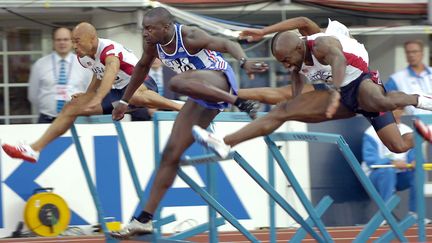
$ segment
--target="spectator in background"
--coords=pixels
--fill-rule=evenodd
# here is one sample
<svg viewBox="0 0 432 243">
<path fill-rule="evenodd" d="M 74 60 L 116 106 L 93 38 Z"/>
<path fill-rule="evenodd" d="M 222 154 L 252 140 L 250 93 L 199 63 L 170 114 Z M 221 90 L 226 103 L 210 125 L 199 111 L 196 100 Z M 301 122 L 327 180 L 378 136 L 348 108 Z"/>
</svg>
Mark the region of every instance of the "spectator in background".
<svg viewBox="0 0 432 243">
<path fill-rule="evenodd" d="M 409 213 L 416 217 L 416 207 L 415 184 L 414 177 L 415 173 L 413 169 L 408 169 L 407 164 L 415 164 L 414 149 L 411 149 L 403 153 L 393 153 L 381 142 L 374 128 L 371 125 L 365 132 L 363 136 L 362 154 L 364 163 L 363 161 L 362 167 L 385 202 L 388 201 L 394 193 L 408 189 L 410 190 L 409 195 L 409 204 L 408 202 Z M 393 112 L 398 127 L 402 135 L 413 132 L 411 128 L 401 122 L 401 117 L 403 114 L 403 109 L 398 109 Z M 372 168 L 375 166 L 389 166 L 385 168 Z M 431 220 L 425 219 L 426 224 L 431 223 Z M 388 167 L 392 165 L 395 167 Z"/>
<path fill-rule="evenodd" d="M 419 94 L 432 95 L 432 69 L 423 63 L 424 49 L 424 43 L 420 40 L 410 40 L 404 43 L 404 46 L 408 67 L 393 74 L 385 84 L 385 87 L 388 92 L 393 91 L 399 91 L 412 94 Z M 404 109 L 407 115 L 427 114 L 432 114 L 432 112 L 415 108 L 414 106 L 408 106 Z"/>
<path fill-rule="evenodd" d="M 53 34 L 53 52 L 37 60 L 32 66 L 29 80 L 28 99 L 37 109 L 39 113 L 38 123 L 51 123 L 57 116 L 60 112 L 65 102 L 70 101 L 72 94 L 85 92 L 92 77 L 92 71 L 81 67 L 76 56 L 72 51 L 72 47 L 71 30 L 62 27 L 55 30 Z"/>
</svg>

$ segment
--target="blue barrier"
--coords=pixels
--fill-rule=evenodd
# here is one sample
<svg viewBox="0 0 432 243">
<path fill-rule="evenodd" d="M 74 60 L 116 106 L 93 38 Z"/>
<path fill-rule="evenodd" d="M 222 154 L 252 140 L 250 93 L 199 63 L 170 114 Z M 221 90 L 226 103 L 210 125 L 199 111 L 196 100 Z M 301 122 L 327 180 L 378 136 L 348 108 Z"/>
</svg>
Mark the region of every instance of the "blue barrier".
<svg viewBox="0 0 432 243">
<path fill-rule="evenodd" d="M 312 225 L 306 223 L 293 207 L 291 207 L 282 196 L 281 196 L 273 189 L 275 181 L 271 181 L 271 184 L 265 181 L 249 164 L 249 163 L 236 152 L 233 152 L 227 159 L 234 159 L 269 195 L 273 199 L 269 202 L 276 202 L 311 235 L 320 242 L 332 242 L 331 238 L 322 223 L 310 207 L 308 211 L 312 214 L 313 221 L 318 225 L 323 237 L 318 234 L 313 230 Z M 210 205 L 210 209 L 213 208 L 217 211 L 246 237 L 252 242 L 258 242 L 258 240 L 248 231 L 222 206 L 208 193 L 201 188 L 180 169 L 178 175 Z M 160 158 L 158 154 L 160 148 L 159 141 L 159 121 L 172 121 L 176 118 L 176 113 L 170 112 L 164 112 L 155 114 L 153 118 L 154 122 L 155 150 L 155 160 L 159 161 Z M 212 154 L 198 156 L 192 158 L 181 160 L 181 166 L 205 163 L 209 165 L 213 162 L 217 162 L 222 159 Z M 232 122 L 250 121 L 250 118 L 244 113 L 238 113 L 233 112 L 229 113 L 220 113 L 213 121 Z M 271 236 L 272 242 L 276 242 L 275 231 L 275 220 L 274 209 L 270 209 L 272 217 L 270 220 Z M 286 172 L 289 181 L 296 181 L 292 173 Z M 298 183 L 295 185 L 297 192 L 302 191 Z M 209 185 L 215 184 L 215 181 L 208 181 Z M 285 170 L 289 170 L 286 165 L 281 167 Z M 214 229 L 209 229 L 211 234 Z M 210 242 L 218 242 L 211 239 Z M 271 179 L 271 174 L 268 175 Z"/>
<path fill-rule="evenodd" d="M 307 232 L 319 242 L 333 242 L 320 218 L 325 211 L 332 203 L 332 198 L 324 197 L 315 208 L 307 198 L 289 167 L 279 151 L 274 141 L 298 141 L 331 143 L 336 144 L 370 197 L 378 207 L 379 211 L 370 221 L 354 242 L 365 242 L 378 227 L 383 218 L 387 220 L 391 230 L 381 237 L 377 242 L 387 242 L 395 237 L 402 241 L 408 241 L 402 233 L 414 223 L 414 217 L 407 217 L 398 224 L 391 212 L 398 202 L 398 198 L 394 197 L 386 204 L 381 198 L 371 182 L 362 171 L 359 163 L 342 136 L 335 134 L 313 133 L 276 133 L 264 138 L 269 150 L 269 182 L 265 181 L 237 152 L 231 153 L 228 159 L 233 159 L 270 195 L 270 242 L 276 242 L 274 204 L 278 203 L 301 227 L 291 240 L 291 242 L 300 242 Z M 247 238 L 252 242 L 260 242 L 248 231 L 224 208 L 217 201 L 213 195 L 215 191 L 213 162 L 217 162 L 222 159 L 213 154 L 184 159 L 180 162 L 182 166 L 205 163 L 207 167 L 208 179 L 208 192 L 200 187 L 179 168 L 178 175 L 209 204 L 209 223 L 198 226 L 193 229 L 162 239 L 160 230 L 163 220 L 159 218 L 160 208 L 155 214 L 155 233 L 150 236 L 139 237 L 154 242 L 186 242 L 181 240 L 187 238 L 207 230 L 210 232 L 209 242 L 218 243 L 217 227 L 224 224 L 224 220 L 216 217 L 216 211 L 234 226 Z M 273 189 L 274 179 L 273 157 L 274 158 L 293 188 L 309 215 L 309 219 L 305 220 Z M 425 241 L 424 211 L 424 197 L 422 187 L 424 179 L 423 165 L 424 161 L 421 149 L 422 138 L 417 134 L 415 136 L 417 161 L 416 168 L 417 206 L 419 233 L 419 241 Z M 109 237 L 104 220 L 103 212 L 82 151 L 75 125 L 73 125 L 71 130 L 81 164 L 98 213 L 98 219 L 107 238 L 107 242 L 117 242 Z M 135 189 L 140 199 L 140 206 L 145 204 L 141 187 L 133 165 L 123 131 L 119 122 L 114 122 L 131 174 Z M 155 164 L 157 169 L 160 160 L 159 121 L 175 121 L 176 112 L 156 112 L 153 117 L 154 131 L 154 148 Z M 232 122 L 251 121 L 245 113 L 222 113 L 217 116 L 214 121 Z M 93 116 L 91 117 L 79 117 L 75 123 L 112 123 L 111 116 Z M 432 123 L 432 116 L 419 116 L 425 123 Z M 316 233 L 311 226 L 316 226 L 322 235 Z"/>
<path fill-rule="evenodd" d="M 385 204 L 373 185 L 361 169 L 360 164 L 341 135 L 334 134 L 314 133 L 295 133 L 276 133 L 269 136 L 272 139 L 278 141 L 302 141 L 309 142 L 332 143 L 338 145 L 339 149 L 349 164 L 355 174 L 372 200 L 377 204 L 380 212 L 388 222 L 391 228 L 400 241 L 406 241 L 406 239 L 392 214 Z M 367 233 L 358 236 L 356 240 L 360 242 L 364 242 L 368 240 L 368 238 L 361 238 Z M 310 208 L 310 212 L 314 213 L 314 211 L 306 200 L 304 200 L 305 206 Z M 369 231 L 374 231 L 377 229 L 365 228 Z M 299 196 L 299 198 L 304 198 L 303 196 Z"/>
<path fill-rule="evenodd" d="M 414 135 L 415 141 L 415 156 L 416 160 L 415 173 L 415 182 L 416 192 L 417 206 L 416 204 L 417 213 L 418 219 L 417 217 L 418 233 L 420 242 L 426 242 L 426 231 L 424 222 L 425 216 L 425 208 L 424 187 L 425 175 L 423 165 L 425 163 L 422 148 L 423 139 L 416 131 Z M 418 115 L 418 118 L 422 120 L 424 123 L 429 125 L 432 124 L 432 115 Z"/>
<path fill-rule="evenodd" d="M 105 124 L 114 123 L 118 135 L 119 141 L 122 147 L 124 154 L 138 198 L 143 199 L 144 192 L 141 188 L 139 181 L 125 137 L 120 121 L 113 121 L 111 115 L 96 115 L 98 116 L 80 117 L 77 118 L 71 128 L 72 137 L 75 145 L 82 168 L 96 208 L 98 221 L 106 238 L 106 243 L 116 243 L 121 241 L 112 238 L 109 234 L 109 230 L 107 229 L 102 206 L 95 186 L 91 177 L 90 171 L 87 164 L 75 124 Z M 189 242 L 187 241 L 182 241 L 183 237 L 188 237 L 188 233 L 186 232 L 182 235 L 175 236 L 175 239 L 169 239 L 161 238 L 160 235 L 156 234 L 147 235 L 134 238 L 134 240 L 145 241 L 149 241 L 161 243 L 182 242 Z M 175 221 L 175 216 L 168 216 L 168 217 L 161 219 L 154 223 L 155 228 L 159 228 L 163 225 Z M 194 232 L 202 232 L 202 229 L 194 229 Z M 144 203 L 141 199 L 139 205 Z M 218 221 L 219 225 L 220 221 Z"/>
</svg>

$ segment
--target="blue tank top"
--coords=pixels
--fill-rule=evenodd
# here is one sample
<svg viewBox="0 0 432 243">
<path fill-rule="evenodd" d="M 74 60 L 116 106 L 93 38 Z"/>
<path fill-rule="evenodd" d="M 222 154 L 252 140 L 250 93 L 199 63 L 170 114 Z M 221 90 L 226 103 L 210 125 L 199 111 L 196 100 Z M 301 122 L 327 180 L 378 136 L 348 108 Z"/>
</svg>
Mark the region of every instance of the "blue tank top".
<svg viewBox="0 0 432 243">
<path fill-rule="evenodd" d="M 183 42 L 181 33 L 182 25 L 176 23 L 175 26 L 176 49 L 175 49 L 174 53 L 167 53 L 163 50 L 161 45 L 157 43 L 157 48 L 159 59 L 168 67 L 177 73 L 181 73 L 193 69 L 204 70 L 202 69 L 211 70 L 226 70 L 229 64 L 223 59 L 222 55 L 218 52 L 205 49 L 200 50 L 197 54 L 190 54 L 185 47 Z"/>
</svg>

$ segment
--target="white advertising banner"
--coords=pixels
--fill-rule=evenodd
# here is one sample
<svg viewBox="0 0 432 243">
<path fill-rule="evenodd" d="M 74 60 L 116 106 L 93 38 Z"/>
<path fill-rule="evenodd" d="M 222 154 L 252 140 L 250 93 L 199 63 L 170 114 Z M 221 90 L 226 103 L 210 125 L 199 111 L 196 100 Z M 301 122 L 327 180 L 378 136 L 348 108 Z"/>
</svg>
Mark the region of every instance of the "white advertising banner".
<svg viewBox="0 0 432 243">
<path fill-rule="evenodd" d="M 33 194 L 35 189 L 52 187 L 55 193 L 65 199 L 72 213 L 71 225 L 97 225 L 96 211 L 70 132 L 68 132 L 52 142 L 42 151 L 38 162 L 34 164 L 9 158 L 2 150 L 0 154 L 0 237 L 8 237 L 15 229 L 19 221 L 23 221 L 24 208 L 27 200 Z M 91 174 L 104 210 L 106 217 L 112 217 L 124 223 L 129 220 L 137 208 L 138 200 L 127 165 L 114 126 L 110 124 L 89 124 L 87 125 L 76 125 Z M 225 207 L 249 230 L 269 226 L 268 196 L 243 170 L 234 160 L 217 162 L 217 196 L 221 203 Z M 195 193 L 178 177 L 173 186 L 166 195 L 162 203 L 161 217 L 175 215 L 176 221 L 163 227 L 163 231 L 167 233 L 185 230 L 191 227 L 208 221 L 207 207 L 204 201 Z M 154 170 L 153 122 L 123 122 L 122 125 L 135 167 L 142 187 L 148 195 Z M 306 193 L 310 198 L 310 186 L 307 144 L 303 142 L 277 143 Z M 268 159 L 267 148 L 262 138 L 257 138 L 234 147 L 261 176 L 268 178 Z M 2 143 L 16 144 L 25 141 L 29 143 L 36 141 L 49 127 L 44 124 L 30 125 L 0 125 L 0 137 Z M 304 216 L 304 209 L 296 199 L 281 171 L 277 168 L 275 189 L 294 207 Z M 205 166 L 187 166 L 182 169 L 200 186 L 206 188 Z M 241 122 L 217 122 L 215 128 L 219 134 L 227 134 L 235 131 L 247 123 Z M 277 227 L 286 227 L 293 224 L 292 219 L 277 206 Z M 160 129 L 161 151 L 170 133 L 172 122 L 161 122 Z M 278 131 L 303 131 L 307 128 L 303 123 L 291 122 L 281 127 Z M 195 144 L 186 154 L 190 156 L 202 154 L 203 148 Z M 235 230 L 228 222 L 219 230 Z"/>
</svg>

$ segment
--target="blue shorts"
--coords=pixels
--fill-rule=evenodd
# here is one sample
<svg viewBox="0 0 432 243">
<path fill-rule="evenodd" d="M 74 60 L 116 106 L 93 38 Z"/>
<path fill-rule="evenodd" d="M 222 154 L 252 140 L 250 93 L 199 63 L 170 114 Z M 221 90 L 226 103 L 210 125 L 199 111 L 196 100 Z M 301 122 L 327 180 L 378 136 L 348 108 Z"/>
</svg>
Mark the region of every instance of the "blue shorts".
<svg viewBox="0 0 432 243">
<path fill-rule="evenodd" d="M 382 112 L 368 112 L 360 109 L 358 103 L 357 96 L 358 98 L 358 89 L 361 82 L 367 79 L 372 79 L 373 73 L 364 73 L 356 79 L 347 85 L 341 88 L 341 101 L 349 110 L 362 115 L 367 118 L 376 131 L 377 131 L 389 124 L 394 123 L 395 121 L 392 111 Z M 380 85 L 383 87 L 381 83 L 376 85 Z"/>
<path fill-rule="evenodd" d="M 111 114 L 113 109 L 112 103 L 121 99 L 127 87 L 126 85 L 123 89 L 111 89 L 110 91 L 105 97 L 102 102 L 103 114 Z M 153 92 L 158 92 L 158 90 L 156 82 L 155 82 L 149 75 L 147 79 L 143 81 L 143 84 L 150 90 L 155 91 Z M 131 109 L 135 107 L 130 105 Z"/>
<path fill-rule="evenodd" d="M 219 102 L 217 103 L 205 101 L 206 100 L 197 99 L 190 97 L 188 98 L 190 99 L 202 106 L 208 109 L 215 109 L 222 110 L 228 107 L 230 103 L 223 102 Z M 237 83 L 236 80 L 235 75 L 231 66 L 227 64 L 227 69 L 225 70 L 220 70 L 223 71 L 230 86 L 232 94 L 237 95 L 238 91 Z"/>
</svg>

